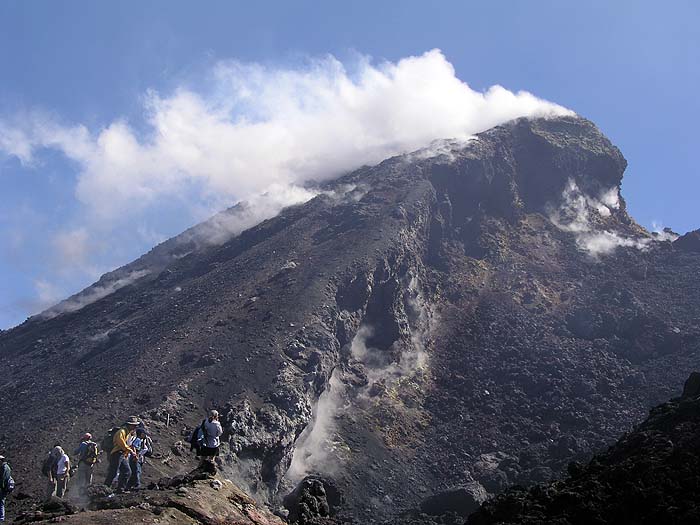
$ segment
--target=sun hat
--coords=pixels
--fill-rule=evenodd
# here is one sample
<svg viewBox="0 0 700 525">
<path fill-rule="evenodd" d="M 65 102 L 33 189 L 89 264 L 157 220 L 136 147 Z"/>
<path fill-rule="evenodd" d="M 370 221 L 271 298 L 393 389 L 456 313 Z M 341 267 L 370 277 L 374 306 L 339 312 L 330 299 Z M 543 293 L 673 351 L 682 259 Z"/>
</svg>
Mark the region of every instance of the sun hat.
<svg viewBox="0 0 700 525">
<path fill-rule="evenodd" d="M 133 425 L 138 426 L 141 422 L 137 416 L 131 416 L 126 420 L 125 425 Z"/>
</svg>

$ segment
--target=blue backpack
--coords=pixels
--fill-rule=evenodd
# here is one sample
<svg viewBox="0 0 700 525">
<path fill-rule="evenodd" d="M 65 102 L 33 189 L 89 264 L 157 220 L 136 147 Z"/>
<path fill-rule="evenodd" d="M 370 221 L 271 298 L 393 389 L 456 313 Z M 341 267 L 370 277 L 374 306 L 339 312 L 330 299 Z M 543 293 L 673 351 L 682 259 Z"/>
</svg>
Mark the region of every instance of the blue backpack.
<svg viewBox="0 0 700 525">
<path fill-rule="evenodd" d="M 191 446 L 190 450 L 194 450 L 198 453 L 205 445 L 206 433 L 205 426 L 206 418 L 201 424 L 193 430 L 189 440 Z"/>
</svg>

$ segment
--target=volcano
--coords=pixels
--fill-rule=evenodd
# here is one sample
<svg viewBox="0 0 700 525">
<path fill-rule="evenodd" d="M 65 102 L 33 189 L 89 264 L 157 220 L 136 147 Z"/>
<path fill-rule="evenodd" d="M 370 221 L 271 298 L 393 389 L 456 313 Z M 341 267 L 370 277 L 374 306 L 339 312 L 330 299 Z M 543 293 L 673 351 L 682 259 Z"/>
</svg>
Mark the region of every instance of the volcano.
<svg viewBox="0 0 700 525">
<path fill-rule="evenodd" d="M 617 148 L 589 120 L 567 117 L 514 120 L 463 141 L 445 140 L 358 170 L 318 187 L 314 198 L 234 236 L 220 226 L 246 211 L 242 204 L 158 246 L 138 260 L 105 276 L 87 289 L 0 336 L 3 365 L 0 445 L 11 462 L 22 491 L 29 495 L 39 492 L 41 459 L 56 441 L 71 449 L 85 430 L 99 436 L 131 414 L 139 415 L 152 433 L 158 452 L 146 468 L 146 478 L 180 474 L 195 466 L 182 442 L 210 407 L 220 411 L 225 432 L 220 466 L 222 474 L 263 504 L 282 514 L 285 497 L 309 482 L 320 484 L 331 501 L 326 512 L 338 519 L 369 523 L 385 521 L 458 490 L 466 494 L 465 513 L 512 484 L 529 485 L 559 476 L 571 461 L 586 461 L 645 416 L 649 408 L 676 394 L 691 370 L 700 368 L 700 252 L 697 234 L 649 233 L 629 216 L 620 189 L 626 161 Z"/>
</svg>

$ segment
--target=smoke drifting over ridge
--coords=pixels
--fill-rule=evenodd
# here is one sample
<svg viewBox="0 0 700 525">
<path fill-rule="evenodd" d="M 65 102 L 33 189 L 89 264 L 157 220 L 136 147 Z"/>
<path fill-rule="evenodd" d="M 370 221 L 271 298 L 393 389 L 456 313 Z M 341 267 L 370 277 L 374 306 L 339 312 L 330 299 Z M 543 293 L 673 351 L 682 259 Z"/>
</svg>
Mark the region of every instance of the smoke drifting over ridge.
<svg viewBox="0 0 700 525">
<path fill-rule="evenodd" d="M 98 130 L 81 124 L 65 125 L 36 111 L 25 118 L 0 119 L 0 152 L 18 159 L 27 169 L 40 164 L 43 150 L 58 150 L 76 166 L 75 194 L 81 218 L 77 226 L 88 236 L 80 241 L 89 247 L 91 238 L 109 236 L 110 229 L 124 228 L 128 217 L 149 231 L 149 219 L 163 203 L 178 202 L 194 223 L 238 201 L 254 199 L 261 193 L 287 188 L 286 193 L 294 196 L 290 203 L 298 202 L 298 187 L 305 182 L 331 178 L 361 165 L 376 163 L 388 157 L 416 149 L 440 138 L 466 139 L 473 134 L 517 117 L 567 114 L 571 111 L 525 92 L 513 93 L 498 85 L 479 93 L 457 78 L 453 67 L 438 49 L 420 55 L 374 65 L 364 57 L 348 68 L 332 56 L 310 61 L 306 67 L 295 69 L 223 60 L 212 69 L 207 87 L 200 91 L 182 86 L 166 96 L 150 90 L 144 98 L 145 126 L 136 128 L 120 117 Z M 251 216 L 267 218 L 280 211 L 278 202 L 273 210 L 251 210 Z M 263 204 L 270 199 L 256 199 Z"/>
<path fill-rule="evenodd" d="M 36 115 L 21 127 L 0 123 L 0 148 L 29 165 L 38 149 L 49 148 L 61 151 L 81 167 L 75 196 L 101 217 L 121 212 L 123 204 L 146 205 L 153 199 L 183 190 L 187 183 L 197 183 L 205 196 L 223 195 L 223 202 L 249 197 L 274 183 L 292 183 L 329 178 L 360 165 L 379 162 L 386 157 L 419 148 L 438 138 L 463 138 L 516 117 L 566 114 L 570 111 L 525 92 L 513 93 L 497 85 L 481 94 L 455 77 L 455 71 L 439 50 L 434 50 L 421 55 L 374 67 L 367 59 L 359 63 L 357 75 L 351 76 L 342 64 L 332 57 L 315 61 L 305 70 L 274 69 L 255 64 L 222 61 L 213 72 L 214 87 L 205 95 L 181 88 L 166 98 L 154 92 L 147 93 L 145 106 L 148 128 L 142 134 L 120 118 L 95 133 L 84 126 L 62 126 Z"/>
<path fill-rule="evenodd" d="M 579 248 L 586 252 L 594 258 L 611 253 L 618 247 L 631 247 L 642 250 L 646 249 L 652 240 L 651 238 L 633 238 L 622 236 L 617 233 L 595 226 L 596 218 L 607 218 L 620 207 L 619 194 L 618 188 L 611 188 L 603 192 L 597 197 L 592 197 L 582 192 L 573 180 L 569 180 L 568 184 L 562 194 L 562 202 L 560 208 L 551 210 L 550 219 L 559 228 L 574 234 Z"/>
</svg>

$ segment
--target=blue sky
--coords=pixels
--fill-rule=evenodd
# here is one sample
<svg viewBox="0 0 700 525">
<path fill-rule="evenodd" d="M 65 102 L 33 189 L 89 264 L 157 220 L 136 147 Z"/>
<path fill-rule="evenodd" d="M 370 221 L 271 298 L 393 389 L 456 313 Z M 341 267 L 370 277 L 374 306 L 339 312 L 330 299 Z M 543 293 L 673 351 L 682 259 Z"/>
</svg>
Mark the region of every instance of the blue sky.
<svg viewBox="0 0 700 525">
<path fill-rule="evenodd" d="M 133 150 L 131 142 L 150 144 L 157 140 L 153 120 L 163 116 L 169 129 L 185 115 L 194 119 L 225 113 L 231 118 L 253 118 L 278 107 L 279 92 L 268 94 L 264 104 L 256 100 L 256 89 L 267 89 L 264 83 L 293 81 L 295 97 L 310 85 L 321 92 L 338 79 L 336 68 L 342 63 L 351 82 L 367 72 L 366 60 L 376 67 L 440 48 L 443 58 L 431 54 L 420 67 L 439 67 L 449 91 L 453 89 L 444 61 L 452 65 L 455 75 L 479 93 L 497 83 L 514 92 L 524 90 L 573 110 L 595 122 L 619 146 L 630 163 L 622 190 L 632 215 L 647 228 L 655 222 L 682 232 L 700 227 L 694 204 L 700 191 L 700 179 L 697 166 L 700 68 L 700 4 L 692 2 L 597 1 L 582 3 L 556 1 L 426 2 L 208 2 L 202 5 L 176 1 L 66 2 L 10 1 L 0 3 L 0 125 L 34 134 L 51 129 L 51 137 L 62 136 L 61 149 L 41 141 L 25 157 L 0 152 L 0 328 L 15 325 L 42 307 L 94 281 L 101 273 L 132 259 L 220 207 L 261 188 L 240 177 L 228 185 L 225 174 L 194 173 L 192 177 L 173 179 L 163 173 L 157 184 L 178 186 L 176 190 L 154 191 L 146 167 L 162 163 L 168 147 Z M 138 166 L 125 166 L 133 175 L 130 190 L 103 184 L 104 151 L 82 154 L 86 143 L 93 146 L 113 140 L 116 151 L 135 151 L 148 157 Z M 232 84 L 251 92 L 254 117 L 244 100 L 227 106 L 227 93 Z M 303 158 L 306 174 L 323 168 L 324 150 L 310 165 Z M 119 180 L 121 165 L 110 160 L 111 176 Z M 240 75 L 257 78 L 240 85 Z M 247 158 L 244 166 L 260 167 Z M 224 129 L 235 140 L 237 131 Z M 296 109 L 291 114 L 306 122 Z M 221 128 L 214 122 L 213 135 Z"/>
</svg>

